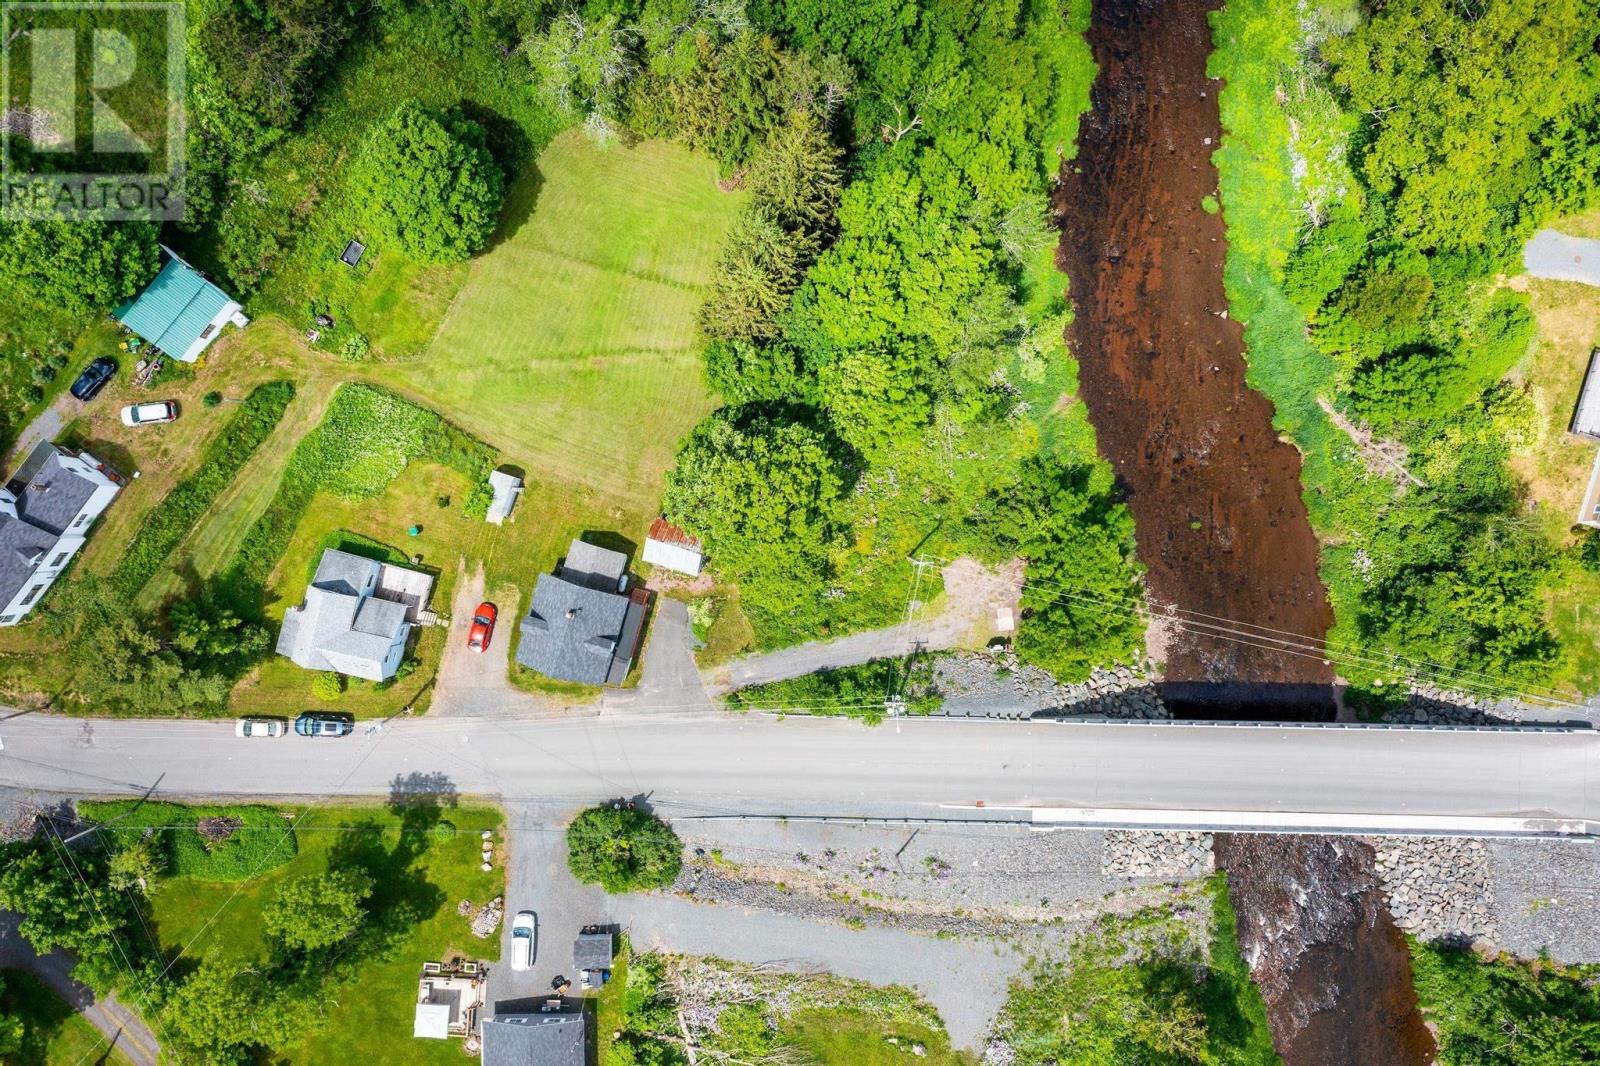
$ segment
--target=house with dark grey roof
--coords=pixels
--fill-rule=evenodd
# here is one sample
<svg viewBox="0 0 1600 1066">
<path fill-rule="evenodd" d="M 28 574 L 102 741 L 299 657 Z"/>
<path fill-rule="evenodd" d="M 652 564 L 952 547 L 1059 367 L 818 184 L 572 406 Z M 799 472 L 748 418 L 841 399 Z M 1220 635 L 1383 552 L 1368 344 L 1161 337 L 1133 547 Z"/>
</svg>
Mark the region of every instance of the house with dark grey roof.
<svg viewBox="0 0 1600 1066">
<path fill-rule="evenodd" d="M 577 539 L 571 543 L 567 557 L 554 573 L 539 575 L 530 609 L 522 620 L 516 658 L 521 665 L 552 678 L 592 685 L 620 685 L 626 678 L 642 638 L 648 595 L 642 589 L 627 593 L 627 556 Z"/>
<path fill-rule="evenodd" d="M 242 328 L 249 321 L 239 304 L 168 248 L 162 246 L 166 261 L 157 275 L 138 296 L 118 307 L 112 314 L 115 319 L 165 354 L 185 362 L 195 362 L 206 347 L 219 336 L 224 326 L 230 323 Z"/>
<path fill-rule="evenodd" d="M 0 604 L 0 627 L 20 623 L 86 542 L 88 529 L 123 487 L 123 478 L 93 456 L 45 442 L 37 445 L 0 491 Z"/>
<path fill-rule="evenodd" d="M 585 1066 L 585 1019 L 582 1013 L 502 1014 L 483 1021 L 480 1028 L 482 1066 Z"/>
<path fill-rule="evenodd" d="M 301 604 L 286 611 L 276 651 L 306 669 L 330 671 L 380 682 L 394 676 L 401 662 L 411 630 L 426 609 L 433 582 L 431 574 L 376 561 L 335 549 L 326 549 Z"/>
</svg>

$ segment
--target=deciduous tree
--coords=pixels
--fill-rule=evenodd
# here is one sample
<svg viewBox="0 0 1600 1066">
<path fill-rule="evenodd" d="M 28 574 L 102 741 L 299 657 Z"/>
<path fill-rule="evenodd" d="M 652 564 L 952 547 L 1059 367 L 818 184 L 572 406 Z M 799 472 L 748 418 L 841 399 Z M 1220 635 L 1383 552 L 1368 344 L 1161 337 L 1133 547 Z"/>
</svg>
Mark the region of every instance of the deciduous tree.
<svg viewBox="0 0 1600 1066">
<path fill-rule="evenodd" d="M 487 148 L 485 131 L 476 123 L 457 115 L 435 116 L 410 99 L 367 136 L 350 168 L 349 194 L 360 217 L 372 228 L 373 236 L 393 242 L 408 255 L 424 263 L 464 260 L 482 249 L 495 229 L 503 192 L 503 176 Z"/>
</svg>

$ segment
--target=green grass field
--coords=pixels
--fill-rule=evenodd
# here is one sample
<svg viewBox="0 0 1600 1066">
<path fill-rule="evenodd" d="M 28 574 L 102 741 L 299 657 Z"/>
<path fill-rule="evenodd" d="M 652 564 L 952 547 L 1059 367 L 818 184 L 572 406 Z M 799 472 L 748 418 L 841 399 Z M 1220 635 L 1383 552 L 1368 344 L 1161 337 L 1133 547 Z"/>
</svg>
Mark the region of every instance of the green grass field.
<svg viewBox="0 0 1600 1066">
<path fill-rule="evenodd" d="M 713 405 L 703 383 L 694 321 L 712 266 L 743 197 L 718 191 L 714 162 L 663 141 L 601 150 L 575 130 L 557 137 L 509 193 L 500 242 L 480 258 L 423 358 L 396 366 L 395 375 L 447 415 L 522 463 L 540 480 L 554 480 L 634 506 L 653 502 L 678 441 Z"/>
<path fill-rule="evenodd" d="M 252 960 L 262 956 L 261 914 L 278 884 L 353 860 L 373 874 L 378 889 L 369 904 L 370 922 L 393 918 L 404 927 L 392 951 L 360 965 L 347 981 L 332 987 L 327 1022 L 295 1046 L 276 1048 L 269 1061 L 316 1066 L 371 1063 L 376 1048 L 385 1064 L 459 1064 L 465 1061 L 457 1041 L 414 1040 L 410 1035 L 417 980 L 423 962 L 457 953 L 491 962 L 498 958 L 499 936 L 484 940 L 471 936 L 468 919 L 457 914 L 456 904 L 466 898 L 479 905 L 504 891 L 504 872 L 498 864 L 490 873 L 478 869 L 481 831 L 502 826 L 499 811 L 476 807 L 440 808 L 437 815 L 455 827 L 455 835 L 441 840 L 424 819 L 419 833 L 402 835 L 402 816 L 381 806 L 337 806 L 314 809 L 295 825 L 298 851 L 293 860 L 243 884 L 208 883 L 190 876 L 161 881 L 152 900 L 155 932 L 170 955 L 179 945 L 189 945 L 188 956 Z M 415 923 L 403 920 L 409 909 L 418 916 Z"/>
</svg>

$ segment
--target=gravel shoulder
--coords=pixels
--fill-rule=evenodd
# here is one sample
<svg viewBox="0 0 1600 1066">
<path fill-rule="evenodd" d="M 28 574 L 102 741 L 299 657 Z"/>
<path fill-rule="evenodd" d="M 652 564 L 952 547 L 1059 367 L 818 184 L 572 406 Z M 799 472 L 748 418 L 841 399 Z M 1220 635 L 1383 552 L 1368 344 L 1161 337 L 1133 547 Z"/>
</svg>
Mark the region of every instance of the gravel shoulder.
<svg viewBox="0 0 1600 1066">
<path fill-rule="evenodd" d="M 993 632 L 995 608 L 1008 607 L 1015 610 L 1020 598 L 1023 565 L 1016 559 L 994 570 L 964 556 L 951 562 L 941 572 L 944 582 L 944 609 L 929 617 L 827 641 L 816 641 L 781 650 L 738 659 L 717 670 L 706 686 L 711 695 L 720 695 L 735 689 L 797 677 L 822 670 L 858 664 L 880 658 L 904 656 L 916 642 L 926 651 L 981 646 Z"/>
<path fill-rule="evenodd" d="M 1486 842 L 1492 897 L 1489 908 L 1497 925 L 1499 945 L 1518 956 L 1533 957 L 1544 951 L 1563 963 L 1600 963 L 1600 845 L 1590 842 L 1551 840 L 1507 840 Z"/>
</svg>

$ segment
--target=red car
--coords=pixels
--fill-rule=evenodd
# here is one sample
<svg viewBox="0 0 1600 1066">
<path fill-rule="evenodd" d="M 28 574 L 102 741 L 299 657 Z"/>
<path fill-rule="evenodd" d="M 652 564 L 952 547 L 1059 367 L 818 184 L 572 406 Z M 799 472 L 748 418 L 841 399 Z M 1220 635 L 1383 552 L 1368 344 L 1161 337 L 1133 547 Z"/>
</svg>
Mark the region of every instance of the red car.
<svg viewBox="0 0 1600 1066">
<path fill-rule="evenodd" d="M 493 604 L 486 602 L 480 604 L 474 613 L 474 617 L 469 633 L 468 648 L 480 652 L 486 651 L 490 643 L 497 617 L 497 609 Z"/>
</svg>

